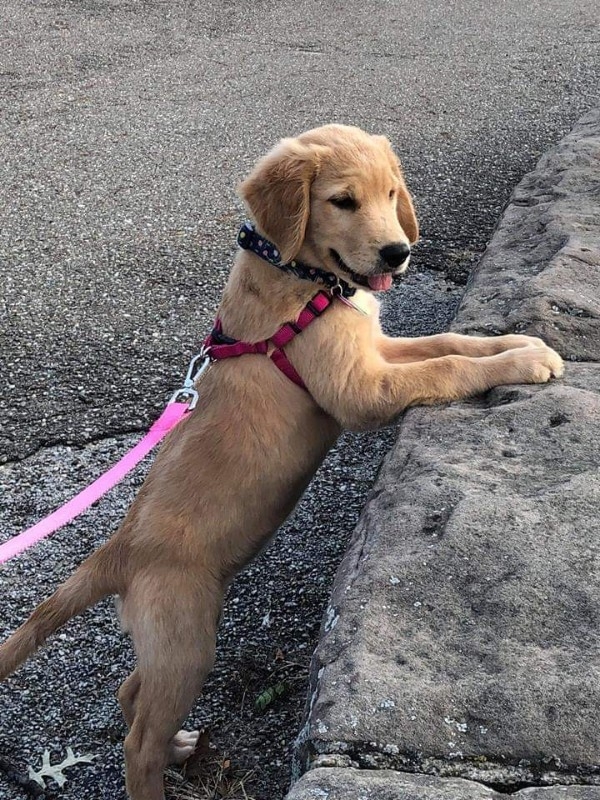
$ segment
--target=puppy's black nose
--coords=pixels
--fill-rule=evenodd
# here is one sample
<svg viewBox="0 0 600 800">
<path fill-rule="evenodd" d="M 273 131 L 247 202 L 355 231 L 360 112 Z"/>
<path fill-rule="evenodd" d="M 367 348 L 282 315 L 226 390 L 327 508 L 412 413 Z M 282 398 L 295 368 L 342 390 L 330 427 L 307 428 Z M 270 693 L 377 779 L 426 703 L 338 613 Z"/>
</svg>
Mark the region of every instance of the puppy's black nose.
<svg viewBox="0 0 600 800">
<path fill-rule="evenodd" d="M 384 263 L 393 269 L 398 267 L 407 259 L 410 254 L 410 247 L 405 243 L 401 242 L 401 243 L 390 244 L 380 249 L 379 254 Z"/>
</svg>

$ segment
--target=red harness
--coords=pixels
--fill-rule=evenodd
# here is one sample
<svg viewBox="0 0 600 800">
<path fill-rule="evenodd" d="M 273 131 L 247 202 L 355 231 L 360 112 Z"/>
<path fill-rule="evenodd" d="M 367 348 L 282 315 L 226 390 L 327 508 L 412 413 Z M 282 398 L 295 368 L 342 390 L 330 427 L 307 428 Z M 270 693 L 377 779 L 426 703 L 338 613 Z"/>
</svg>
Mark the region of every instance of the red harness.
<svg viewBox="0 0 600 800">
<path fill-rule="evenodd" d="M 296 321 L 286 323 L 270 338 L 253 344 L 233 339 L 223 334 L 221 321 L 217 317 L 213 330 L 204 342 L 204 349 L 211 360 L 217 360 L 249 354 L 268 354 L 269 345 L 276 347 L 269 356 L 277 368 L 293 382 L 300 387 L 306 390 L 304 382 L 287 357 L 282 349 L 330 306 L 334 298 L 325 292 L 321 291 L 310 300 L 300 314 Z"/>
</svg>

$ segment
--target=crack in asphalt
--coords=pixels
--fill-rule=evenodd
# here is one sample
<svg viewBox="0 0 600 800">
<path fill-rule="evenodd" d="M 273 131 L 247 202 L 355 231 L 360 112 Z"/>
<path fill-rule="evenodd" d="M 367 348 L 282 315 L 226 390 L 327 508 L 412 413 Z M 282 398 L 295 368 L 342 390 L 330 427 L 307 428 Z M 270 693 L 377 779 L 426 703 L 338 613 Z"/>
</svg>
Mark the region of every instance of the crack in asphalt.
<svg viewBox="0 0 600 800">
<path fill-rule="evenodd" d="M 62 439 L 55 439 L 44 443 L 21 457 L 14 458 L 0 463 L 0 470 L 23 464 L 47 451 L 62 447 L 70 448 L 76 451 L 82 451 L 92 446 L 104 443 L 108 441 L 120 439 L 137 434 L 142 435 L 148 432 L 149 426 L 147 427 L 136 427 L 110 430 L 97 436 L 93 436 L 83 442 L 76 442 L 68 438 Z"/>
</svg>

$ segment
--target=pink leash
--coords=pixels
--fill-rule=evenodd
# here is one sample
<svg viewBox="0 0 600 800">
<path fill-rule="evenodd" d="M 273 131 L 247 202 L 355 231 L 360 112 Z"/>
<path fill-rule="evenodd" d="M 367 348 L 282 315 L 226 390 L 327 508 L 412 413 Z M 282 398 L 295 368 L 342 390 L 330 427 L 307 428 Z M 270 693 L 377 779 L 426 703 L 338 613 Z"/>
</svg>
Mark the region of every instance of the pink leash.
<svg viewBox="0 0 600 800">
<path fill-rule="evenodd" d="M 48 536 L 75 518 L 111 489 L 143 459 L 179 422 L 184 416 L 193 410 L 199 397 L 193 386 L 195 382 L 206 370 L 210 363 L 208 357 L 203 352 L 193 358 L 182 388 L 176 391 L 160 416 L 140 442 L 127 453 L 112 467 L 95 481 L 58 509 L 31 527 L 0 545 L 0 564 L 4 563 Z M 187 398 L 189 402 L 179 402 L 178 397 Z M 200 367 L 196 365 L 201 360 Z"/>
</svg>

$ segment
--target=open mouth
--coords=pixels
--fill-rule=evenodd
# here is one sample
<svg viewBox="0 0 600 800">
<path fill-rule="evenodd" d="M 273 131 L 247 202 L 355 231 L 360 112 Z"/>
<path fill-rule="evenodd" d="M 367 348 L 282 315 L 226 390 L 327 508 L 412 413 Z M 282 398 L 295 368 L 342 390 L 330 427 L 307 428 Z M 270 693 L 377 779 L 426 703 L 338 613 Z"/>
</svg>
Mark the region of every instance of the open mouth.
<svg viewBox="0 0 600 800">
<path fill-rule="evenodd" d="M 385 272 L 368 275 L 363 275 L 355 272 L 346 264 L 337 251 L 330 249 L 330 254 L 335 261 L 339 269 L 347 275 L 354 283 L 374 291 L 386 291 L 390 289 L 395 278 L 399 277 L 400 273 Z"/>
</svg>

